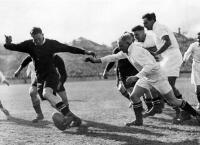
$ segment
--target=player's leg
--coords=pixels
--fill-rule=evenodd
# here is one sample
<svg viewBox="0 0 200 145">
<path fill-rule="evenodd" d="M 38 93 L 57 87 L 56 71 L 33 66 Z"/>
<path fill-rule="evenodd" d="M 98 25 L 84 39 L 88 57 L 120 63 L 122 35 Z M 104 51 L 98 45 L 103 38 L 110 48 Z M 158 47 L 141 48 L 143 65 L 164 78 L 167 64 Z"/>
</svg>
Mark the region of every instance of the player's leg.
<svg viewBox="0 0 200 145">
<path fill-rule="evenodd" d="M 200 114 L 193 108 L 192 107 L 189 103 L 182 99 L 178 99 L 176 98 L 172 89 L 167 80 L 162 80 L 152 85 L 162 94 L 162 95 L 166 100 L 167 102 L 173 106 L 175 106 L 179 107 L 186 112 L 197 118 L 198 121 L 200 121 Z"/>
<path fill-rule="evenodd" d="M 57 92 L 58 80 L 58 75 L 56 74 L 53 74 L 49 75 L 49 76 L 45 78 L 43 94 L 44 98 L 46 98 L 54 108 L 56 108 L 64 117 L 64 121 L 63 119 L 62 124 L 65 126 L 69 126 L 73 120 L 74 118 L 74 114 L 70 111 L 69 106 L 66 105 L 61 99 L 61 98 L 55 95 L 54 96 L 54 92 Z M 38 80 L 38 84 L 40 81 L 41 80 Z"/>
<path fill-rule="evenodd" d="M 65 105 L 69 107 L 69 105 L 66 91 L 64 87 L 64 84 L 60 84 L 62 85 L 58 85 L 57 92 L 57 93 L 61 98 Z M 76 127 L 81 125 L 82 121 L 81 120 L 78 116 L 71 112 L 73 115 L 73 120 L 70 126 L 72 127 Z"/>
<path fill-rule="evenodd" d="M 196 90 L 195 90 L 198 102 L 197 106 L 196 107 L 199 111 L 200 109 L 200 85 L 197 85 L 196 88 Z"/>
<path fill-rule="evenodd" d="M 184 122 L 184 120 L 188 120 L 192 118 L 191 117 L 190 114 L 180 109 L 179 107 L 175 106 L 172 108 L 175 110 L 176 114 L 176 116 L 172 119 L 175 120 L 179 118 L 181 118 Z M 171 86 L 175 96 L 177 99 L 182 99 L 182 95 L 176 87 L 176 85 L 175 87 L 177 77 L 175 76 L 169 76 L 168 79 L 169 83 Z"/>
<path fill-rule="evenodd" d="M 162 113 L 163 105 L 162 105 L 160 97 L 158 97 L 158 92 L 155 88 L 151 87 L 149 92 L 145 93 L 145 96 L 149 96 L 146 98 L 152 98 L 151 102 L 152 104 L 152 106 L 149 106 L 149 109 L 148 107 L 147 105 L 147 110 L 144 112 L 143 117 L 154 116 L 155 114 L 159 114 Z M 149 102 L 148 102 L 149 104 L 151 103 Z"/>
<path fill-rule="evenodd" d="M 37 82 L 35 81 L 36 82 L 32 83 L 31 87 L 29 89 L 29 94 L 31 97 L 32 104 L 35 111 L 37 115 L 35 119 L 31 121 L 34 123 L 38 123 L 37 122 L 44 119 L 44 115 L 43 115 L 41 107 L 39 98 L 37 96 Z"/>
<path fill-rule="evenodd" d="M 7 119 L 9 119 L 8 116 L 9 118 L 10 114 L 8 110 L 4 108 L 4 105 L 3 107 L 1 100 L 0 102 L 0 108 L 3 113 L 7 116 Z"/>
<path fill-rule="evenodd" d="M 135 114 L 135 117 L 136 119 L 130 122 L 126 123 L 126 126 L 130 126 L 134 125 L 138 126 L 143 125 L 143 117 L 142 113 L 143 109 L 142 102 L 140 98 L 142 96 L 149 91 L 148 89 L 149 87 L 147 83 L 146 84 L 146 80 L 142 79 L 139 79 L 136 83 L 130 96 L 131 96 L 131 99 L 133 103 L 133 110 Z"/>
</svg>

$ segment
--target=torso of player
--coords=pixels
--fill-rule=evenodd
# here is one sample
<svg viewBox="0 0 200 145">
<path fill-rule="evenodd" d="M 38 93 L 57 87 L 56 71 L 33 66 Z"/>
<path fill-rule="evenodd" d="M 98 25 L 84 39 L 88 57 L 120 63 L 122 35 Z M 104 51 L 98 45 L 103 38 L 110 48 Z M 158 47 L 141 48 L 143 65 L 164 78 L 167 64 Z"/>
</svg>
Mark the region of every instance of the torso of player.
<svg viewBox="0 0 200 145">
<path fill-rule="evenodd" d="M 43 76 L 47 74 L 45 73 L 56 73 L 56 70 L 54 66 L 53 54 L 54 54 L 51 48 L 53 47 L 53 41 L 52 41 L 48 39 L 47 38 L 45 42 L 42 46 L 38 46 L 34 45 L 34 43 L 29 42 L 30 48 L 29 46 L 30 50 L 29 48 L 29 53 L 32 58 L 35 65 L 36 74 L 40 76 Z"/>
<path fill-rule="evenodd" d="M 192 53 L 193 61 L 198 62 L 196 63 L 200 63 L 200 47 L 199 42 L 194 42 L 192 45 L 191 43 L 192 47 L 191 45 L 192 49 Z"/>
<path fill-rule="evenodd" d="M 156 45 L 157 49 L 159 49 L 163 46 L 164 42 L 162 39 L 163 36 L 168 35 L 170 39 L 171 43 L 171 46 L 161 54 L 163 58 L 164 57 L 171 56 L 175 55 L 175 56 L 179 55 L 182 56 L 180 51 L 178 43 L 172 31 L 167 28 L 166 26 L 162 25 L 157 22 L 155 22 L 153 26 L 153 32 L 155 33 L 154 38 Z"/>
</svg>

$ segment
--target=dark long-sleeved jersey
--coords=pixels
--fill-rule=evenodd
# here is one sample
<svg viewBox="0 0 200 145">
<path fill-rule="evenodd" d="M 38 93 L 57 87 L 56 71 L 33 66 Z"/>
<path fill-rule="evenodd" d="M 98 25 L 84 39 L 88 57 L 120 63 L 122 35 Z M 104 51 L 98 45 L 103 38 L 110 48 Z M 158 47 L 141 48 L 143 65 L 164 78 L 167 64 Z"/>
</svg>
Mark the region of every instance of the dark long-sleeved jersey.
<svg viewBox="0 0 200 145">
<path fill-rule="evenodd" d="M 37 77 L 42 78 L 40 77 L 44 77 L 49 74 L 56 73 L 56 69 L 54 65 L 54 60 L 53 56 L 55 53 L 62 52 L 68 52 L 76 54 L 85 54 L 85 50 L 83 49 L 78 48 L 66 45 L 67 44 L 63 44 L 55 40 L 45 39 L 45 41 L 43 45 L 39 46 L 34 44 L 33 40 L 28 40 L 18 44 L 12 44 L 14 43 L 7 45 L 6 43 L 4 46 L 5 48 L 10 50 L 22 52 L 27 53 L 31 56 L 32 59 L 34 64 Z"/>
<path fill-rule="evenodd" d="M 120 59 L 122 60 L 118 60 L 116 68 L 117 68 L 117 76 L 119 79 L 126 78 L 128 76 L 136 75 L 138 72 L 135 68 L 129 61 L 128 59 Z M 115 62 L 111 62 L 107 64 L 106 68 L 105 68 L 107 72 L 114 66 Z M 113 50 L 113 54 L 116 54 L 120 51 L 118 47 Z"/>
<path fill-rule="evenodd" d="M 67 77 L 67 73 L 66 71 L 64 62 L 62 58 L 58 55 L 55 55 L 53 56 L 54 60 L 54 64 L 57 70 L 58 70 L 59 76 L 59 80 L 62 84 L 63 83 L 66 81 Z M 27 56 L 22 62 L 21 65 L 22 70 L 24 67 L 25 67 L 32 61 L 31 56 Z"/>
</svg>

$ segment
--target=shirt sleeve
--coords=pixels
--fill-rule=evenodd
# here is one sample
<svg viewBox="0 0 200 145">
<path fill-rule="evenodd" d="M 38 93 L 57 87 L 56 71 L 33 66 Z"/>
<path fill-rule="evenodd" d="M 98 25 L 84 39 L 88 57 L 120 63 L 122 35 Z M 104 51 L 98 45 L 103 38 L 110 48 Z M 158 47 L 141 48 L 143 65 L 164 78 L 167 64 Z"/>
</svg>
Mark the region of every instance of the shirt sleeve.
<svg viewBox="0 0 200 145">
<path fill-rule="evenodd" d="M 24 41 L 24 42 L 17 44 L 12 44 L 14 43 L 7 45 L 8 44 L 4 44 L 4 47 L 9 50 L 16 51 L 20 52 L 29 53 L 29 41 Z"/>
<path fill-rule="evenodd" d="M 114 62 L 121 59 L 127 58 L 125 54 L 121 51 L 116 54 L 108 55 L 101 58 L 100 58 L 102 63 L 106 62 L 109 63 L 110 62 Z"/>
<path fill-rule="evenodd" d="M 63 52 L 67 52 L 75 54 L 85 54 L 85 50 L 83 49 L 71 46 L 70 46 L 66 44 L 61 43 L 55 40 L 53 40 L 53 47 L 54 45 L 53 49 L 54 53 Z"/>
<path fill-rule="evenodd" d="M 67 73 L 65 67 L 64 61 L 63 60 L 60 56 L 56 55 L 54 57 L 55 68 L 56 67 L 58 71 L 60 76 L 59 80 L 63 83 L 67 80 Z"/>
<path fill-rule="evenodd" d="M 152 70 L 156 69 L 158 66 L 158 65 L 154 59 L 148 51 L 144 49 L 142 50 L 141 48 L 141 52 L 140 50 L 136 56 L 135 54 L 135 59 L 140 66 L 141 64 L 142 68 L 140 72 L 139 70 L 139 72 L 136 76 L 140 78 L 145 77 L 152 73 Z"/>
<path fill-rule="evenodd" d="M 161 40 L 163 36 L 169 35 L 167 29 L 168 28 L 163 27 L 159 27 L 161 28 L 158 28 L 155 32 L 157 36 L 158 36 Z"/>
<path fill-rule="evenodd" d="M 21 65 L 22 69 L 25 67 L 32 61 L 31 56 L 27 56 L 22 62 Z"/>
<path fill-rule="evenodd" d="M 194 44 L 191 44 L 187 50 L 184 54 L 183 61 L 188 61 L 190 57 L 193 52 Z"/>
</svg>

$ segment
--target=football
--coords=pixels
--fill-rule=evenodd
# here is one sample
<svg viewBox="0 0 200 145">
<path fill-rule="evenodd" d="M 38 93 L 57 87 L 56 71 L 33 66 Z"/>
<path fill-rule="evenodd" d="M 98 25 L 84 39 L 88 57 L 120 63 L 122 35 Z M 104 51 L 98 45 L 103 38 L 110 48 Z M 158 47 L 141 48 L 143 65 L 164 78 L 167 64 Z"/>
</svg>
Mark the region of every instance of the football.
<svg viewBox="0 0 200 145">
<path fill-rule="evenodd" d="M 55 126 L 60 130 L 63 131 L 69 126 L 65 124 L 65 120 L 64 116 L 60 113 L 56 112 L 57 113 L 53 113 L 52 118 L 53 121 Z"/>
</svg>

